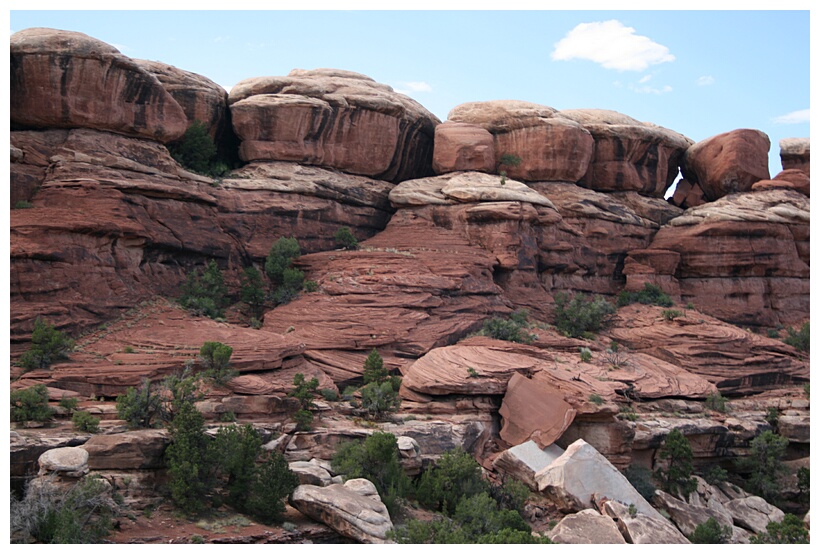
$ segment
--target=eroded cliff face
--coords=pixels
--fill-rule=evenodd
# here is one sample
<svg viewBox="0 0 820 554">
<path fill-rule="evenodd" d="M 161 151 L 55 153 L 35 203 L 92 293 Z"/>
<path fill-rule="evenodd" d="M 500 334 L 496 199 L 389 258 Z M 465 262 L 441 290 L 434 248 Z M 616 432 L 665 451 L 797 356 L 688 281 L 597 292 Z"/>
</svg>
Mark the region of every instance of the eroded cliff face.
<svg viewBox="0 0 820 554">
<path fill-rule="evenodd" d="M 199 408 L 212 421 L 226 413 L 286 430 L 278 447 L 295 460 L 329 456 L 343 438 L 367 433 L 351 424 L 348 403 L 325 403 L 315 433 L 299 434 L 286 425 L 295 401 L 287 397 L 296 373 L 318 378 L 321 388 L 338 391 L 360 381 L 367 353 L 377 348 L 389 369 L 403 373 L 402 412 L 438 419 L 389 424 L 423 443 L 424 456 L 434 457 L 453 445 L 467 448 L 489 468 L 501 451 L 528 441 L 565 447 L 581 437 L 621 468 L 636 460 L 652 465 L 667 412 L 703 413 L 702 400 L 719 391 L 732 396 L 767 394 L 808 382 L 809 362 L 792 347 L 749 331 L 798 326 L 809 319 L 809 187 L 807 143 L 781 145 L 785 171 L 772 179 L 759 168 L 767 156 L 768 138 L 758 131 L 741 130 L 695 143 L 673 131 L 605 110 L 565 110 L 519 101 L 478 102 L 457 106 L 443 124 L 414 101 L 365 76 L 341 70 L 294 70 L 289 76 L 246 79 L 227 94 L 205 78 L 160 63 L 131 60 L 105 44 L 77 33 L 37 29 L 12 36 L 11 201 L 32 206 L 10 211 L 12 362 L 28 345 L 35 319 L 41 316 L 73 336 L 84 333 L 69 361 L 27 373 L 12 367 L 13 388 L 45 383 L 54 402 L 65 396 L 112 399 L 145 378 L 158 379 L 182 369 L 206 340 L 232 345 L 238 378 L 207 390 Z M 173 304 L 187 273 L 215 259 L 236 294 L 243 267 L 262 266 L 272 244 L 281 237 L 296 237 L 304 252 L 296 263 L 318 287 L 286 304 L 268 303 L 259 330 L 249 327 L 237 306 L 222 322 L 194 316 Z M 552 329 L 556 293 L 601 295 L 613 301 L 620 291 L 640 291 L 647 283 L 659 286 L 686 310 L 670 318 L 661 308 L 638 305 L 620 307 L 607 328 L 593 340 L 571 339 Z M 221 149 L 243 162 L 219 180 L 186 171 L 167 151 L 195 119 L 204 122 Z M 716 427 L 709 422 L 693 426 L 704 464 L 747 445 L 755 430 L 735 422 Z M 533 341 L 528 346 L 471 335 L 487 320 L 523 308 L 529 310 Z M 347 226 L 360 242 L 357 250 L 338 249 L 333 234 Z M 662 200 L 681 167 L 687 178 L 685 194 Z M 118 424 L 111 402 L 93 401 L 114 434 Z M 646 425 L 615 417 L 625 404 L 638 406 Z M 622 345 L 626 363 L 610 360 L 611 340 Z M 590 360 L 579 359 L 580 348 L 590 348 Z"/>
</svg>

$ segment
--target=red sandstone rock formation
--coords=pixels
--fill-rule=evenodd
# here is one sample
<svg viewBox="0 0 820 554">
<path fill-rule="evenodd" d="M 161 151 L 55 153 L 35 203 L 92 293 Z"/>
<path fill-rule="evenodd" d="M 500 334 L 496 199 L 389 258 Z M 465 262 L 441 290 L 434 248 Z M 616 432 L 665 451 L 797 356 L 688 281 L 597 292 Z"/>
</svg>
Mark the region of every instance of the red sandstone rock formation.
<svg viewBox="0 0 820 554">
<path fill-rule="evenodd" d="M 327 69 L 294 70 L 286 77 L 261 77 L 242 80 L 231 89 L 229 100 L 234 130 L 241 140 L 240 158 L 245 161 L 274 160 L 324 166 L 359 175 L 365 175 L 394 182 L 431 174 L 434 129 L 439 120 L 415 101 L 363 75 L 347 71 Z"/>
<path fill-rule="evenodd" d="M 783 170 L 796 169 L 803 171 L 806 175 L 810 176 L 810 138 L 787 138 L 780 141 L 779 145 L 781 150 L 780 154 Z"/>
<path fill-rule="evenodd" d="M 810 179 L 803 171 L 796 169 L 786 169 L 778 174 L 770 180 L 764 180 L 756 182 L 752 187 L 752 191 L 779 189 L 793 190 L 810 197 Z"/>
<path fill-rule="evenodd" d="M 809 319 L 809 200 L 801 194 L 787 190 L 766 190 L 733 195 L 689 210 L 662 228 L 653 239 L 649 250 L 659 253 L 651 257 L 641 254 L 644 263 L 625 268 L 629 288 L 638 289 L 647 278 L 647 274 L 657 276 L 656 284 L 669 283 L 668 291 L 676 295 L 678 290 L 684 303 L 692 302 L 701 310 L 725 321 L 752 328 L 799 324 Z M 679 254 L 680 262 L 674 266 L 669 254 L 660 255 L 661 252 Z M 636 275 L 641 275 L 638 281 L 630 282 Z M 634 255 L 632 261 L 641 263 Z"/>
<path fill-rule="evenodd" d="M 494 171 L 505 170 L 510 178 L 528 181 L 578 181 L 585 173 L 594 148 L 591 135 L 575 122 L 556 116 L 556 109 L 523 101 L 500 100 L 496 101 L 466 103 L 453 108 L 448 116 L 448 121 L 469 124 L 484 128 L 493 135 L 495 152 Z M 521 161 L 518 165 L 499 167 L 505 154 L 519 157 Z M 454 170 L 461 169 L 445 164 L 442 169 Z"/>
<path fill-rule="evenodd" d="M 251 164 L 215 188 L 210 180 L 184 171 L 158 143 L 90 130 L 13 132 L 12 143 L 22 154 L 12 166 L 12 197 L 32 201 L 34 208 L 11 212 L 11 259 L 12 337 L 15 342 L 29 332 L 36 316 L 43 316 L 70 333 L 95 325 L 156 294 L 177 296 L 186 271 L 212 257 L 224 267 L 237 269 L 264 260 L 273 242 L 281 236 L 298 236 L 305 251 L 334 247 L 333 234 L 344 225 L 363 239 L 385 226 L 391 210 L 387 200 L 390 183 L 285 163 Z"/>
<path fill-rule="evenodd" d="M 749 191 L 754 183 L 760 180 L 769 179 L 768 154 L 770 143 L 768 136 L 758 130 L 746 129 L 739 129 L 711 137 L 695 144 L 686 151 L 681 169 L 684 177 L 690 181 L 699 185 L 707 200 L 714 201 L 728 194 Z"/>
<path fill-rule="evenodd" d="M 167 64 L 159 62 L 135 59 L 136 64 L 155 76 L 182 108 L 188 120 L 188 127 L 196 121 L 200 121 L 208 131 L 212 138 L 217 139 L 221 136 L 228 124 L 227 115 L 227 103 L 228 93 L 223 87 L 203 76 L 176 68 Z"/>
<path fill-rule="evenodd" d="M 187 119 L 183 110 L 156 77 L 111 46 L 81 33 L 35 28 L 15 33 L 11 38 L 11 122 L 13 127 L 32 128 L 73 128 L 82 127 L 168 142 L 181 136 L 187 128 Z"/>
<path fill-rule="evenodd" d="M 492 134 L 481 126 L 477 125 L 448 121 L 436 126 L 434 142 L 433 169 L 437 175 L 457 171 L 471 171 L 494 172 L 496 168 L 496 159 L 495 148 Z"/>
<path fill-rule="evenodd" d="M 588 169 L 578 184 L 600 192 L 624 191 L 634 191 L 647 196 L 662 198 L 677 176 L 679 166 L 685 150 L 692 144 L 691 140 L 678 133 L 651 123 L 644 123 L 614 111 L 594 109 L 561 110 L 556 116 L 569 119 L 578 123 L 594 137 L 593 153 Z"/>
</svg>

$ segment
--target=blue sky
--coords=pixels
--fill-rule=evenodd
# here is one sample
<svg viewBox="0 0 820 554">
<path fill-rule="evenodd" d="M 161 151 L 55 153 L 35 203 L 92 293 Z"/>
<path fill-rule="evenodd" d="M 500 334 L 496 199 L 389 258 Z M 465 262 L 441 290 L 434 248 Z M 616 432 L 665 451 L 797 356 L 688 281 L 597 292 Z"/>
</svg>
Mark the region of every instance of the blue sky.
<svg viewBox="0 0 820 554">
<path fill-rule="evenodd" d="M 697 11 L 596 10 L 572 11 L 532 10 L 496 11 L 401 10 L 291 11 L 52 11 L 47 1 L 39 11 L 16 11 L 16 7 L 41 7 L 39 2 L 14 2 L 9 13 L 11 33 L 30 27 L 49 27 L 82 32 L 115 46 L 126 56 L 161 61 L 205 76 L 228 88 L 246 77 L 285 75 L 294 68 L 330 67 L 360 72 L 411 96 L 444 121 L 452 108 L 464 102 L 499 99 L 519 99 L 558 108 L 607 108 L 681 132 L 695 141 L 738 128 L 760 129 L 771 138 L 770 172 L 780 172 L 779 139 L 809 136 L 810 78 L 810 2 L 778 2 L 777 8 L 800 8 L 804 11 L 753 11 L 719 10 Z M 339 6 L 353 8 L 373 4 L 307 3 L 299 6 Z M 186 7 L 186 2 L 147 2 L 143 6 Z M 415 2 L 414 7 L 450 7 L 447 1 L 433 3 Z M 512 1 L 504 4 L 509 8 L 529 6 Z M 709 7 L 737 4 L 716 0 Z M 93 4 L 72 3 L 73 7 L 97 7 Z M 239 0 L 232 7 L 248 6 Z"/>
</svg>

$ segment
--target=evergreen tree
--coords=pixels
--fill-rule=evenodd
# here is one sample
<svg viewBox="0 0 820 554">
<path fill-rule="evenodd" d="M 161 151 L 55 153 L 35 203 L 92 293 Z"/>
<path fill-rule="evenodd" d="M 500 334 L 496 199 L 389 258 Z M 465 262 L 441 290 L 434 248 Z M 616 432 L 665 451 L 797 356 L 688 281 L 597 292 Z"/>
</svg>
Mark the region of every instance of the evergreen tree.
<svg viewBox="0 0 820 554">
<path fill-rule="evenodd" d="M 659 472 L 662 483 L 662 488 L 672 494 L 678 494 L 684 499 L 697 487 L 697 481 L 692 476 L 694 469 L 692 464 L 693 452 L 688 440 L 679 429 L 674 429 L 667 436 L 663 446 L 658 454 L 660 458 L 667 461 L 666 469 Z"/>
<path fill-rule="evenodd" d="M 19 358 L 19 364 L 26 369 L 50 368 L 51 364 L 57 361 L 68 359 L 68 354 L 74 347 L 74 342 L 47 322 L 38 317 L 35 321 L 31 342 L 31 347 Z"/>
</svg>

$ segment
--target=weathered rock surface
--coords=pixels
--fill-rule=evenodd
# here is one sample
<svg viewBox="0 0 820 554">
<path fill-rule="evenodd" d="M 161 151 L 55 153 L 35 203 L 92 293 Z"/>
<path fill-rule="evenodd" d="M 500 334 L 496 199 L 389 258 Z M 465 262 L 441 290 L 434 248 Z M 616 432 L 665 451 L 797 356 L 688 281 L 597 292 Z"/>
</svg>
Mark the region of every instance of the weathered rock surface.
<svg viewBox="0 0 820 554">
<path fill-rule="evenodd" d="M 691 140 L 676 132 L 651 123 L 644 123 L 614 111 L 597 109 L 577 109 L 559 111 L 556 116 L 577 122 L 594 137 L 593 153 L 587 170 L 579 181 L 580 185 L 600 192 L 634 191 L 646 196 L 662 198 L 677 176 L 680 163 L 687 148 L 692 144 Z"/>
<path fill-rule="evenodd" d="M 332 484 L 332 477 L 328 471 L 324 468 L 315 463 L 307 461 L 293 461 L 288 464 L 290 470 L 294 472 L 298 478 L 300 485 L 312 485 L 320 487 L 325 487 Z"/>
<path fill-rule="evenodd" d="M 810 138 L 785 138 L 779 142 L 781 163 L 784 170 L 793 169 L 799 170 L 810 176 Z"/>
<path fill-rule="evenodd" d="M 752 187 L 752 191 L 779 189 L 793 190 L 810 197 L 810 180 L 807 174 L 800 170 L 796 169 L 787 169 L 778 174 L 770 180 L 764 180 L 756 182 Z"/>
<path fill-rule="evenodd" d="M 189 127 L 196 121 L 202 122 L 211 137 L 218 142 L 229 124 L 228 117 L 227 103 L 228 93 L 223 87 L 203 76 L 177 68 L 161 62 L 135 59 L 135 63 L 157 78 L 162 85 L 178 103 L 183 110 L 187 118 Z"/>
<path fill-rule="evenodd" d="M 529 379 L 516 372 L 509 381 L 499 414 L 503 419 L 503 425 L 499 433 L 501 439 L 509 444 L 514 445 L 532 440 L 541 448 L 546 448 L 560 438 L 573 421 L 576 411 L 564 399 L 564 395 L 544 380 Z"/>
<path fill-rule="evenodd" d="M 725 504 L 726 509 L 732 514 L 735 525 L 756 533 L 761 533 L 766 532 L 767 525 L 771 522 L 781 522 L 785 515 L 783 511 L 768 503 L 763 499 L 757 496 L 748 496 L 744 498 L 739 498 L 731 500 Z"/>
<path fill-rule="evenodd" d="M 365 479 L 354 479 L 348 481 L 343 485 L 336 484 L 325 487 L 319 487 L 312 485 L 299 485 L 290 497 L 290 504 L 309 517 L 324 523 L 341 535 L 366 544 L 381 544 L 388 543 L 386 536 L 393 526 L 386 508 L 382 502 L 374 485 Z"/>
<path fill-rule="evenodd" d="M 592 509 L 586 509 L 579 512 L 565 516 L 547 535 L 554 543 L 561 544 L 622 544 L 626 543 L 615 522 L 610 517 L 603 515 Z"/>
<path fill-rule="evenodd" d="M 732 517 L 728 512 L 708 506 L 693 506 L 659 489 L 653 498 L 653 502 L 657 507 L 666 511 L 680 531 L 687 537 L 693 533 L 698 525 L 704 524 L 710 518 L 714 519 L 722 527 L 733 527 Z"/>
<path fill-rule="evenodd" d="M 739 129 L 708 138 L 693 145 L 686 151 L 681 169 L 683 176 L 691 182 L 699 185 L 705 196 L 711 202 L 730 194 L 749 191 L 755 182 L 770 178 L 768 166 L 768 154 L 770 143 L 768 136 L 761 131 L 750 129 Z"/>
<path fill-rule="evenodd" d="M 537 490 L 538 486 L 535 480 L 535 474 L 548 466 L 564 453 L 563 449 L 554 444 L 541 449 L 535 442 L 530 440 L 507 449 L 500 453 L 492 462 L 493 468 L 512 476 L 528 486 L 531 490 Z"/>
<path fill-rule="evenodd" d="M 603 498 L 626 505 L 634 504 L 639 513 L 656 520 L 665 521 L 662 515 L 643 498 L 632 486 L 623 474 L 618 471 L 604 456 L 583 440 L 579 439 L 570 445 L 563 454 L 551 464 L 537 473 L 535 477 L 539 490 L 559 506 L 568 511 L 579 511 L 586 508 L 592 508 L 596 505 L 593 498 Z"/>
<path fill-rule="evenodd" d="M 434 148 L 432 167 L 436 174 L 441 174 L 457 171 L 471 171 L 494 172 L 496 165 L 495 147 L 492 134 L 481 126 L 472 124 L 447 121 L 435 127 Z"/>
<path fill-rule="evenodd" d="M 562 181 L 577 182 L 586 172 L 594 145 L 591 135 L 580 125 L 568 119 L 557 117 L 553 108 L 528 102 L 508 100 L 472 102 L 455 106 L 448 115 L 448 122 L 464 123 L 479 126 L 493 135 L 495 158 L 491 170 L 504 170 L 510 178 L 528 181 Z M 517 165 L 501 165 L 504 154 L 516 156 L 522 161 Z M 477 151 L 473 151 L 470 157 L 479 155 Z"/>
<path fill-rule="evenodd" d="M 385 225 L 391 210 L 387 198 L 389 183 L 284 163 L 256 164 L 247 166 L 215 188 L 210 180 L 183 171 L 160 144 L 91 130 L 15 132 L 11 140 L 24 154 L 22 163 L 12 163 L 12 174 L 29 176 L 12 180 L 12 195 L 30 201 L 32 189 L 39 187 L 32 209 L 11 211 L 11 244 L 12 338 L 17 342 L 31 330 L 35 317 L 43 316 L 60 329 L 71 332 L 89 328 L 157 294 L 177 297 L 186 272 L 208 259 L 216 259 L 223 268 L 237 272 L 245 265 L 265 258 L 273 242 L 282 236 L 297 236 L 304 250 L 335 247 L 333 236 L 340 227 L 347 225 L 358 238 L 370 236 Z"/>
<path fill-rule="evenodd" d="M 618 318 L 606 334 L 619 343 L 638 353 L 647 353 L 705 379 L 717 386 L 725 394 L 748 394 L 762 391 L 769 387 L 808 380 L 808 368 L 806 362 L 800 360 L 793 349 L 776 339 L 770 339 L 725 323 L 701 313 L 687 311 L 686 315 L 669 321 L 661 316 L 662 308 L 631 305 L 619 309 Z"/>
<path fill-rule="evenodd" d="M 57 474 L 62 476 L 79 478 L 88 473 L 89 469 L 89 455 L 87 451 L 79 447 L 63 447 L 49 450 L 43 453 L 38 459 L 39 469 L 38 475 L 42 476 L 50 474 Z"/>
<path fill-rule="evenodd" d="M 768 190 L 727 196 L 717 201 L 690 209 L 659 230 L 649 246 L 651 250 L 679 253 L 679 264 L 653 268 L 657 276 L 670 283 L 664 288 L 674 295 L 678 289 L 683 303 L 691 302 L 703 312 L 740 326 L 753 328 L 798 325 L 808 320 L 809 278 L 809 200 L 802 194 L 785 190 Z"/>
<path fill-rule="evenodd" d="M 80 448 L 87 453 L 90 470 L 100 470 L 159 469 L 165 467 L 164 452 L 170 442 L 170 438 L 167 431 L 163 429 L 144 429 L 109 435 L 94 435 Z"/>
<path fill-rule="evenodd" d="M 677 184 L 674 194 L 667 200 L 673 205 L 685 209 L 701 205 L 707 202 L 703 192 L 699 185 L 691 183 L 686 179 L 680 179 Z"/>
<path fill-rule="evenodd" d="M 433 135 L 438 119 L 415 101 L 364 75 L 342 70 L 318 69 L 314 70 L 293 70 L 287 77 L 258 77 L 241 81 L 232 88 L 229 97 L 233 128 L 241 140 L 240 158 L 245 161 L 273 160 L 288 161 L 334 168 L 346 172 L 396 182 L 432 174 Z"/>
<path fill-rule="evenodd" d="M 182 108 L 154 75 L 111 46 L 81 33 L 40 28 L 34 28 L 16 32 L 11 38 L 11 126 L 27 128 L 71 128 L 84 127 L 166 142 L 179 138 L 187 128 L 187 118 Z"/>
<path fill-rule="evenodd" d="M 670 522 L 661 516 L 658 518 L 649 516 L 639 511 L 634 516 L 630 514 L 629 506 L 621 501 L 613 500 L 602 501 L 602 512 L 614 520 L 627 542 L 634 544 L 690 544 L 685 536 Z"/>
</svg>

